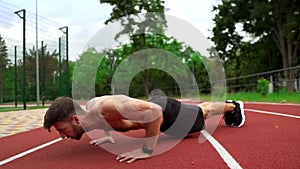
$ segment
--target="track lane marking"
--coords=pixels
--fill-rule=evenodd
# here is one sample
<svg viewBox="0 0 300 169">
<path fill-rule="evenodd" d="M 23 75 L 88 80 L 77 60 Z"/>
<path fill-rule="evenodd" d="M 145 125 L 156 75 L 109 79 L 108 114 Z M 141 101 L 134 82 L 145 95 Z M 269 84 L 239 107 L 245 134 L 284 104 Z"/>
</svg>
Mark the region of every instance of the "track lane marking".
<svg viewBox="0 0 300 169">
<path fill-rule="evenodd" d="M 227 165 L 229 168 L 234 169 L 242 169 L 242 168 L 239 164 L 229 153 L 218 141 L 209 134 L 206 130 L 202 130 L 201 132 L 202 134 L 210 143 L 216 150 Z"/>
<path fill-rule="evenodd" d="M 0 162 L 0 166 L 4 165 L 5 164 L 15 160 L 22 157 L 34 152 L 38 150 L 46 147 L 58 142 L 62 140 L 62 138 L 57 138 L 59 139 L 56 139 L 47 143 L 41 145 L 28 150 L 13 156 L 1 161 Z"/>
<path fill-rule="evenodd" d="M 260 113 L 274 115 L 287 117 L 300 119 L 300 116 L 293 115 L 280 113 L 274 112 L 265 111 L 252 109 L 243 109 L 246 111 L 250 111 Z"/>
</svg>

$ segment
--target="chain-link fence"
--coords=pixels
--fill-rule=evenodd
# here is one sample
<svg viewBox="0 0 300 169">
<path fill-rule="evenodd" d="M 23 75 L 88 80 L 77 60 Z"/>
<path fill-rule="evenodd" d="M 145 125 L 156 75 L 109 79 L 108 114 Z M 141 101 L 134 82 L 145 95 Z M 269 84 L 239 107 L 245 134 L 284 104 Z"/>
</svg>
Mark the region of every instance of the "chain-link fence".
<svg viewBox="0 0 300 169">
<path fill-rule="evenodd" d="M 63 87 L 67 78 L 66 73 L 67 71 L 67 42 L 67 35 L 59 29 L 61 25 L 46 18 L 36 14 L 3 1 L 0 1 L 0 35 L 5 43 L 6 51 L 1 54 L 1 58 L 6 58 L 5 67 L 4 71 L 2 71 L 2 87 L 0 92 L 1 98 L 0 102 L 27 102 L 25 101 L 51 100 L 60 95 L 68 95 L 68 87 Z"/>
</svg>

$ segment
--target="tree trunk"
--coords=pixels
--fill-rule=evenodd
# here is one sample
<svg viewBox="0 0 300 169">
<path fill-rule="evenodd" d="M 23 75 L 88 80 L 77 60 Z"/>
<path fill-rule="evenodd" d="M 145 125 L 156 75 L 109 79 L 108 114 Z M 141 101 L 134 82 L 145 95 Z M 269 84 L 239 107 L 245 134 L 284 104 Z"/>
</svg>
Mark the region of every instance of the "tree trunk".
<svg viewBox="0 0 300 169">
<path fill-rule="evenodd" d="M 240 69 L 241 65 L 240 67 L 240 61 L 239 57 L 240 57 L 239 55 L 236 59 L 235 75 L 235 77 L 240 77 L 241 74 Z M 236 78 L 235 83 L 234 87 L 235 85 L 234 91 L 236 92 L 240 92 L 240 84 L 238 83 L 240 83 L 239 79 L 237 79 Z"/>
<path fill-rule="evenodd" d="M 286 74 L 286 79 L 287 81 L 286 85 L 287 83 L 286 90 L 289 92 L 294 92 L 295 90 L 295 71 L 293 70 L 288 70 Z M 288 52 L 287 51 L 288 55 L 288 67 L 293 67 L 294 65 L 293 66 L 294 61 L 293 52 L 293 45 L 291 40 L 288 40 L 287 44 L 288 48 L 287 46 Z"/>
<path fill-rule="evenodd" d="M 3 79 L 0 75 L 0 103 L 3 103 L 3 82 L 2 84 Z"/>
<path fill-rule="evenodd" d="M 283 20 L 279 19 L 276 21 L 276 25 L 273 30 L 273 38 L 279 49 L 282 57 L 283 67 L 285 69 L 289 68 L 294 66 L 297 54 L 297 49 L 296 45 L 293 44 L 292 40 L 288 36 L 283 33 L 283 25 L 290 22 L 290 20 L 292 16 L 293 11 L 291 9 L 286 11 L 281 11 L 281 8 L 280 8 L 278 3 L 276 3 L 275 8 L 274 8 L 276 13 L 286 13 L 286 16 Z M 284 75 L 286 82 L 286 90 L 287 92 L 291 92 L 295 91 L 295 84 L 294 86 L 295 80 L 295 71 L 291 70 L 286 70 L 285 72 L 284 70 Z"/>
<path fill-rule="evenodd" d="M 288 41 L 289 42 L 285 42 L 285 38 L 279 33 L 281 38 L 280 39 L 280 43 L 279 41 L 280 46 L 280 50 L 282 58 L 283 64 L 283 68 L 286 69 L 292 67 L 293 67 L 294 60 L 293 53 L 293 49 L 292 42 Z M 284 75 L 286 82 L 286 91 L 289 92 L 294 92 L 295 90 L 295 85 L 294 87 L 295 79 L 295 71 L 293 70 L 286 70 L 284 71 Z"/>
<path fill-rule="evenodd" d="M 148 70 L 146 70 L 148 69 L 144 70 L 142 74 L 142 79 L 143 79 L 145 94 L 147 98 L 149 95 L 149 83 Z"/>
<path fill-rule="evenodd" d="M 134 47 L 133 47 L 135 52 L 139 51 L 144 49 L 146 44 L 146 34 L 144 33 L 140 33 L 142 34 L 134 35 L 133 36 L 133 43 Z M 149 95 L 149 84 L 148 73 L 147 69 L 142 72 L 142 77 L 143 79 L 145 94 L 147 98 Z M 143 55 L 142 57 L 141 55 L 141 59 L 140 61 L 142 62 L 146 62 L 147 64 L 148 60 L 148 55 Z"/>
</svg>

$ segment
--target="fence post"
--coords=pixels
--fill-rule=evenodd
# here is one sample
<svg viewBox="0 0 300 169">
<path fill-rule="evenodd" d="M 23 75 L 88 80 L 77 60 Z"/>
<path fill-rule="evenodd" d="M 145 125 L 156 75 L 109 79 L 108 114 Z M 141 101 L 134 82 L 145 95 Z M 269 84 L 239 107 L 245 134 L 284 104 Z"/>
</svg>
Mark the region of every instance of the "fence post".
<svg viewBox="0 0 300 169">
<path fill-rule="evenodd" d="M 62 65 L 61 58 L 61 38 L 59 38 L 59 95 L 62 96 L 62 71 L 61 68 L 62 70 L 61 66 L 62 68 L 61 63 Z"/>
<path fill-rule="evenodd" d="M 15 52 L 14 50 L 15 63 L 14 67 L 15 71 L 14 69 L 15 73 L 14 71 L 15 75 L 15 107 L 17 107 L 17 81 L 18 83 L 17 78 L 17 46 L 14 46 L 14 48 Z"/>
<path fill-rule="evenodd" d="M 22 19 L 23 19 L 23 108 L 25 111 L 27 107 L 26 104 L 26 57 L 25 59 L 26 51 L 26 33 L 25 35 L 26 31 L 26 11 L 27 10 L 24 9 L 14 12 L 16 14 Z M 23 16 L 20 15 L 19 12 L 23 12 Z"/>
<path fill-rule="evenodd" d="M 44 47 L 44 43 L 45 42 L 41 41 L 41 47 L 42 45 L 41 49 L 42 65 L 42 78 L 41 76 L 42 80 L 42 104 L 44 107 L 46 93 L 45 86 L 45 62 L 44 58 L 45 60 L 44 56 L 45 57 Z"/>
</svg>

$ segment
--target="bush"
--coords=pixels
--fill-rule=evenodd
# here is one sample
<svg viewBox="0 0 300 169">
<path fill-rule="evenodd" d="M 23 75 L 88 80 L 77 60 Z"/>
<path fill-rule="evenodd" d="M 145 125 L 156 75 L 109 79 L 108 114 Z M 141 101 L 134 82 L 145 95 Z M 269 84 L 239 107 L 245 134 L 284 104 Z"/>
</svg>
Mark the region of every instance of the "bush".
<svg viewBox="0 0 300 169">
<path fill-rule="evenodd" d="M 268 92 L 268 87 L 269 81 L 264 78 L 260 78 L 257 82 L 257 92 L 262 94 L 262 96 L 266 96 Z"/>
</svg>

